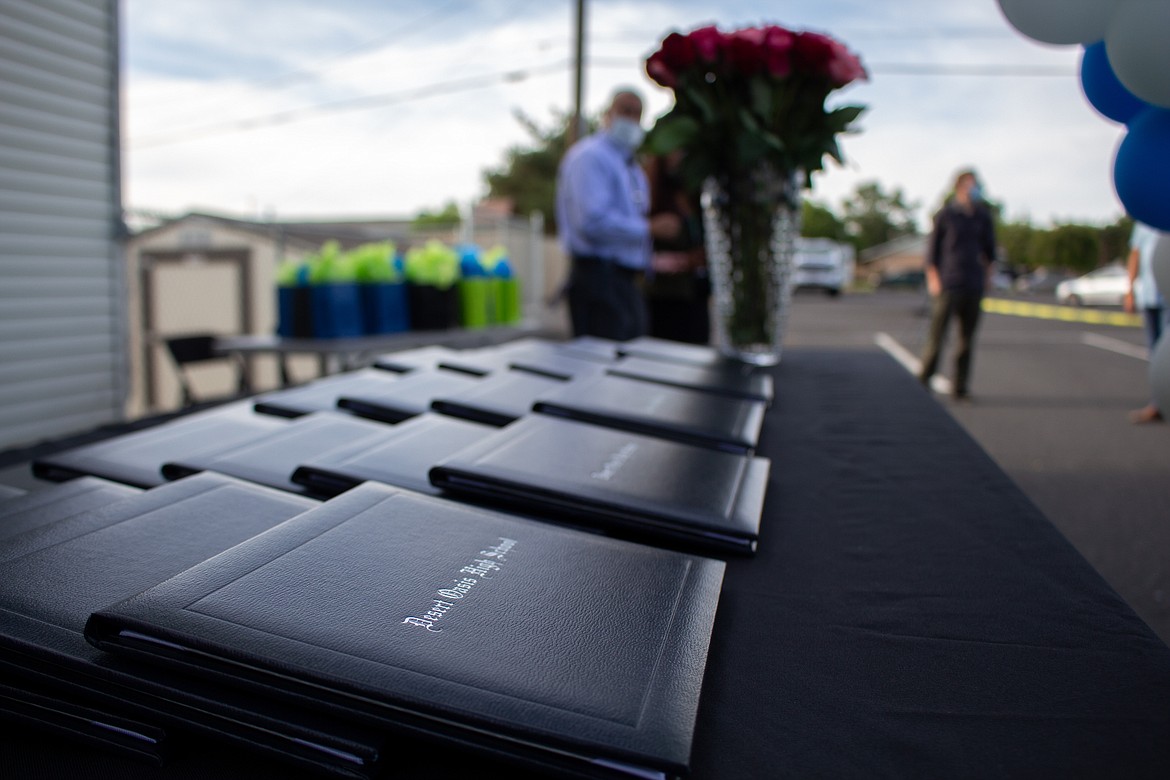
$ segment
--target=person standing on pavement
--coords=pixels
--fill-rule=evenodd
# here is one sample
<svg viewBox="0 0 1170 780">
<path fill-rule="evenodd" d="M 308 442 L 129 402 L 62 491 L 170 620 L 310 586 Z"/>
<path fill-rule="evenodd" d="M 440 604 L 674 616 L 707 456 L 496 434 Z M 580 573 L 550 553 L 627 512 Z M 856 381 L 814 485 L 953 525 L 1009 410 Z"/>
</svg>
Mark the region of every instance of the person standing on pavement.
<svg viewBox="0 0 1170 780">
<path fill-rule="evenodd" d="M 996 253 L 994 224 L 990 210 L 984 201 L 976 173 L 968 168 L 957 175 L 953 194 L 934 217 L 932 231 L 928 241 L 925 268 L 926 283 L 933 302 L 929 335 L 923 354 L 919 380 L 928 386 L 937 369 L 949 322 L 953 318 L 958 322 L 959 342 L 955 357 L 955 371 L 953 379 L 953 396 L 962 401 L 969 397 L 970 376 L 975 334 L 980 315 L 982 300 L 988 285 Z"/>
<path fill-rule="evenodd" d="M 573 334 L 625 340 L 647 334 L 648 318 L 641 288 L 642 274 L 650 268 L 652 223 L 648 216 L 649 190 L 647 179 L 634 157 L 645 135 L 640 124 L 643 106 L 641 97 L 630 89 L 616 91 L 603 117 L 601 130 L 571 146 L 562 161 L 557 176 L 556 213 L 562 244 L 572 263 L 567 291 Z M 654 218 L 654 230 L 677 229 L 677 215 L 669 214 Z"/>
<path fill-rule="evenodd" d="M 1158 231 L 1140 222 L 1136 222 L 1131 237 L 1127 266 L 1129 281 L 1129 289 L 1124 299 L 1124 309 L 1131 313 L 1140 312 L 1144 320 L 1149 350 L 1151 354 L 1162 335 L 1170 328 L 1170 312 L 1167 308 L 1164 297 L 1158 289 L 1152 265 L 1155 248 L 1163 236 Z M 1143 408 L 1130 413 L 1130 421 L 1137 424 L 1162 421 L 1164 417 L 1156 404 L 1152 401 Z"/>
</svg>

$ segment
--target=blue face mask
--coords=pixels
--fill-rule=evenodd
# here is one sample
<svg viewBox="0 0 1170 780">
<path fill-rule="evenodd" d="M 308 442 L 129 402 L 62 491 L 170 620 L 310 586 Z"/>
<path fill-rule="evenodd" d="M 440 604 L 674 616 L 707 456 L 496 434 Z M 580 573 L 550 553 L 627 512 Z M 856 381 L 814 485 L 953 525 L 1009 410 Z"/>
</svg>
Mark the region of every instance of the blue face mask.
<svg viewBox="0 0 1170 780">
<path fill-rule="evenodd" d="M 973 202 L 981 202 L 983 199 L 983 192 L 981 186 L 976 184 L 969 189 L 969 196 Z"/>
<path fill-rule="evenodd" d="M 640 147 L 644 139 L 645 132 L 638 123 L 630 119 L 622 117 L 616 117 L 611 121 L 608 131 L 609 136 L 621 147 L 628 152 L 632 153 Z"/>
</svg>

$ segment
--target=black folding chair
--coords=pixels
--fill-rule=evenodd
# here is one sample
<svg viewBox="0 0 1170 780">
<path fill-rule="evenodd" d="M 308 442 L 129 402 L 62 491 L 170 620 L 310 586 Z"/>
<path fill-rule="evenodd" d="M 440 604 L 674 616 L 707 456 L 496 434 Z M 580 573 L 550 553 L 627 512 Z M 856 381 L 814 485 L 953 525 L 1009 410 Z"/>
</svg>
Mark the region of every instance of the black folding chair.
<svg viewBox="0 0 1170 780">
<path fill-rule="evenodd" d="M 237 391 L 240 396 L 250 395 L 251 391 L 248 379 L 248 373 L 242 357 L 237 354 L 226 354 L 218 352 L 215 347 L 217 337 L 212 334 L 193 334 L 167 338 L 165 342 L 169 353 L 176 367 L 177 376 L 181 389 L 183 406 L 193 405 L 196 401 L 187 367 L 192 364 L 218 363 L 230 365 L 235 369 Z"/>
</svg>

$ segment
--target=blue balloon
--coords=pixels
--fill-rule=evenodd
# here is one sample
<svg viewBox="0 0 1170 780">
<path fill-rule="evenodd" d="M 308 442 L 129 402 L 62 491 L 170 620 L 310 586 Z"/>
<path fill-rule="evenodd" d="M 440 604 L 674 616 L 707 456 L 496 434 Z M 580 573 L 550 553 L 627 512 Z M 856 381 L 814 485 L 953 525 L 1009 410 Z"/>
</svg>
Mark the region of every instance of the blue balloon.
<svg viewBox="0 0 1170 780">
<path fill-rule="evenodd" d="M 1139 113 L 1150 105 L 1135 96 L 1122 84 L 1115 74 L 1108 60 L 1105 43 L 1102 41 L 1085 47 L 1081 62 L 1081 85 L 1088 102 L 1101 114 L 1107 118 L 1120 123 L 1127 124 Z"/>
<path fill-rule="evenodd" d="M 456 248 L 460 255 L 460 267 L 461 275 L 466 278 L 486 275 L 481 263 L 480 256 L 480 250 L 478 246 L 469 244 L 463 244 Z"/>
<path fill-rule="evenodd" d="M 1132 218 L 1162 231 L 1170 231 L 1170 109 L 1148 107 L 1129 122 L 1128 132 L 1118 147 L 1114 162 L 1114 185 L 1121 203 Z"/>
</svg>

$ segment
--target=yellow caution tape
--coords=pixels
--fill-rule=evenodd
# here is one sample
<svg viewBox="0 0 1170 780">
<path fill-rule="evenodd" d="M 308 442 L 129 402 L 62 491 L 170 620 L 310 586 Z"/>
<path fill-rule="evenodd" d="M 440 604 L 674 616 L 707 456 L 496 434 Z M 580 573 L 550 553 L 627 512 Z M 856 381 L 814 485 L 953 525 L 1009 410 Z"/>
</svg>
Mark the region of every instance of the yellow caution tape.
<svg viewBox="0 0 1170 780">
<path fill-rule="evenodd" d="M 997 314 L 1091 324 L 1125 327 L 1142 327 L 1142 319 L 1140 315 L 1123 312 L 1048 304 L 1043 304 L 996 298 L 984 298 L 982 305 L 983 311 Z"/>
</svg>

